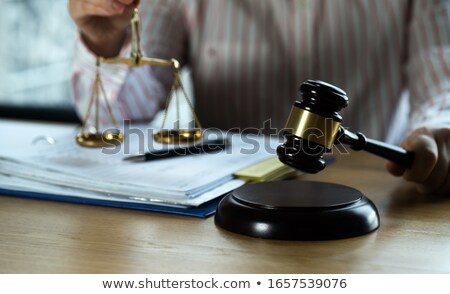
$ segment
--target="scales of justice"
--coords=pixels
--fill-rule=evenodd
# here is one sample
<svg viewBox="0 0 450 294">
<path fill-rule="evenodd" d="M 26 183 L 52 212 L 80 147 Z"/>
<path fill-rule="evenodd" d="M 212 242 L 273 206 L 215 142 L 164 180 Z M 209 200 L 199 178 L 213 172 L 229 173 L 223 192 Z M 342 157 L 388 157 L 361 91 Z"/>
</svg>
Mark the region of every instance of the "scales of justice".
<svg viewBox="0 0 450 294">
<path fill-rule="evenodd" d="M 244 235 L 260 238 L 288 240 L 326 240 L 348 238 L 362 235 L 375 231 L 379 226 L 379 216 L 375 205 L 359 191 L 347 186 L 322 182 L 292 180 L 243 185 L 227 195 L 220 201 L 215 216 L 215 224 L 222 229 Z M 277 156 L 282 163 L 308 173 L 316 173 L 324 169 L 326 165 L 323 154 L 331 151 L 333 145 L 344 144 L 356 151 L 364 150 L 397 163 L 407 168 L 411 167 L 414 158 L 414 154 L 401 148 L 368 138 L 361 133 L 352 133 L 341 125 L 342 117 L 337 113 L 348 105 L 347 95 L 343 90 L 322 81 L 307 80 L 300 87 L 301 100 L 295 101 L 287 122 L 284 135 L 285 142 L 277 148 Z M 182 84 L 179 73 L 180 65 L 175 59 L 168 60 L 144 58 L 140 46 L 140 35 L 138 9 L 136 9 L 131 20 L 132 38 L 132 52 L 130 58 L 97 58 L 97 71 L 93 89 L 88 105 L 87 114 L 75 142 L 84 147 L 108 147 L 121 144 L 124 140 L 107 99 L 100 75 L 99 68 L 102 63 L 113 64 L 125 64 L 131 67 L 148 66 L 160 66 L 171 67 L 174 71 L 174 80 L 167 101 L 164 117 L 160 131 L 154 134 L 154 141 L 165 144 L 192 144 L 203 138 L 202 129 L 191 103 Z M 168 108 L 175 93 L 178 104 L 177 87 L 181 89 L 195 121 L 193 129 L 180 129 L 178 119 L 174 129 L 164 129 Z M 109 115 L 116 129 L 101 133 L 99 129 L 99 100 L 101 95 L 104 97 Z M 95 119 L 94 132 L 86 132 L 89 116 L 95 106 Z"/>
<path fill-rule="evenodd" d="M 79 133 L 76 137 L 77 144 L 83 147 L 96 148 L 110 147 L 123 143 L 124 137 L 115 118 L 111 107 L 108 101 L 105 89 L 101 78 L 100 69 L 101 64 L 124 64 L 131 67 L 150 66 L 155 66 L 170 67 L 173 69 L 174 79 L 168 96 L 162 124 L 160 130 L 153 135 L 154 140 L 159 143 L 166 144 L 192 144 L 202 139 L 203 135 L 202 128 L 189 98 L 180 78 L 180 63 L 175 59 L 166 60 L 162 59 L 144 57 L 140 45 L 140 21 L 138 8 L 136 8 L 131 19 L 131 53 L 129 58 L 122 57 L 114 58 L 109 58 L 97 57 L 96 64 L 96 74 L 85 117 L 83 120 L 81 129 Z M 180 129 L 179 105 L 178 88 L 182 90 L 183 96 L 189 107 L 194 120 L 194 126 L 190 129 Z M 104 99 L 109 116 L 114 128 L 103 131 L 100 130 L 99 118 L 100 119 L 99 107 L 101 96 Z M 177 118 L 174 129 L 164 129 L 169 108 L 174 96 L 176 97 L 177 113 Z M 93 126 L 88 122 L 94 107 L 94 124 Z"/>
</svg>

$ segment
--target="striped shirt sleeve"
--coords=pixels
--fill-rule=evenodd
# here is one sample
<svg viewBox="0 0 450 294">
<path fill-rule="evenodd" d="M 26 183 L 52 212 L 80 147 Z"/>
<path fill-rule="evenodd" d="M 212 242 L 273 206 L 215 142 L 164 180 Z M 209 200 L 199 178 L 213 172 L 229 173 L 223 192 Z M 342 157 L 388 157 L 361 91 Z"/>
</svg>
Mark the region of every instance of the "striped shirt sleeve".
<svg viewBox="0 0 450 294">
<path fill-rule="evenodd" d="M 430 0 L 428 1 L 414 1 L 411 13 L 411 19 L 409 31 L 409 60 L 407 68 L 411 107 L 411 130 L 420 126 L 436 126 L 443 125 L 450 126 L 450 2 L 447 0 Z"/>
</svg>

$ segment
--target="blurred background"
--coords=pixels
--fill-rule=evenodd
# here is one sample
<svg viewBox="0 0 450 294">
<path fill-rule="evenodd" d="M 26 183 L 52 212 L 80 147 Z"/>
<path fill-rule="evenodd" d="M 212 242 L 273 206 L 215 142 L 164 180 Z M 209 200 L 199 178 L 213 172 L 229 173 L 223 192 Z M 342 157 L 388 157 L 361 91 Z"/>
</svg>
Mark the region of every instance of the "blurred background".
<svg viewBox="0 0 450 294">
<path fill-rule="evenodd" d="M 0 106 L 5 107 L 33 107 L 53 109 L 71 109 L 69 81 L 76 29 L 67 12 L 67 2 L 59 0 L 0 0 L 1 5 L 0 14 L 0 33 L 3 39 L 0 45 Z"/>
</svg>

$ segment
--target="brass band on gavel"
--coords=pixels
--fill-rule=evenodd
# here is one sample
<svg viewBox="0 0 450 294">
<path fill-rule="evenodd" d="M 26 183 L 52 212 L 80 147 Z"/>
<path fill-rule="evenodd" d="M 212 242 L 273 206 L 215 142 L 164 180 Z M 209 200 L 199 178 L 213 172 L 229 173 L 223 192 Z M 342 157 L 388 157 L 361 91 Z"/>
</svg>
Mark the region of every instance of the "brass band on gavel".
<svg viewBox="0 0 450 294">
<path fill-rule="evenodd" d="M 286 132 L 292 132 L 292 134 L 298 137 L 303 138 L 331 149 L 333 145 L 339 130 L 341 123 L 330 118 L 327 118 L 298 107 L 294 105 L 291 110 L 290 114 L 285 127 Z"/>
</svg>

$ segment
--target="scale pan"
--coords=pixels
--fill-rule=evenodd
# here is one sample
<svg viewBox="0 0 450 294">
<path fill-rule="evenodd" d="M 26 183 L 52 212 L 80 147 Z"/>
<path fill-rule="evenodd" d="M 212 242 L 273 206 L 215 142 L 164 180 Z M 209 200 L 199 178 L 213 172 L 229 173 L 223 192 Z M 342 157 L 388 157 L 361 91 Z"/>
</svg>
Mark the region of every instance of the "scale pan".
<svg viewBox="0 0 450 294">
<path fill-rule="evenodd" d="M 202 129 L 183 129 L 169 130 L 165 129 L 158 132 L 153 135 L 155 141 L 162 144 L 191 144 L 196 142 L 202 139 Z"/>
<path fill-rule="evenodd" d="M 124 139 L 124 135 L 117 130 L 109 130 L 102 133 L 81 133 L 77 135 L 76 140 L 77 144 L 83 147 L 94 148 L 106 148 L 120 145 Z"/>
</svg>

